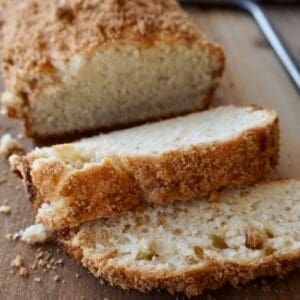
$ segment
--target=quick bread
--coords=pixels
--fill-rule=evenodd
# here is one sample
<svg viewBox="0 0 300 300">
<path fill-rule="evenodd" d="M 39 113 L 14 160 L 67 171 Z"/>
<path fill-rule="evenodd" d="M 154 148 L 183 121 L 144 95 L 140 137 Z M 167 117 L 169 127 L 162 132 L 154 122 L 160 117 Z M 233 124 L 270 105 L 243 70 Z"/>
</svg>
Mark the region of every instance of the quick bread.
<svg viewBox="0 0 300 300">
<path fill-rule="evenodd" d="M 148 205 L 126 213 L 119 217 L 88 222 L 74 229 L 61 232 L 60 241 L 68 254 L 89 269 L 95 276 L 104 278 L 112 284 L 127 289 L 133 288 L 144 292 L 156 288 L 166 289 L 170 292 L 184 292 L 189 296 L 201 294 L 205 289 L 215 289 L 227 283 L 237 286 L 260 276 L 281 276 L 300 266 L 300 180 L 284 180 L 262 183 L 251 188 L 222 191 L 219 195 L 219 200 L 211 203 L 205 199 L 182 202 L 175 201 L 166 206 Z"/>
<path fill-rule="evenodd" d="M 251 107 L 224 106 L 203 112 L 197 113 L 101 135 L 74 143 L 42 148 L 37 148 L 25 156 L 14 156 L 10 159 L 13 170 L 23 178 L 31 201 L 37 210 L 37 221 L 44 224 L 47 228 L 58 229 L 75 226 L 83 222 L 101 217 L 109 217 L 117 215 L 133 207 L 142 201 L 152 202 L 161 204 L 176 200 L 189 200 L 225 187 L 237 187 L 252 184 L 274 168 L 278 161 L 279 139 L 278 119 L 274 111 Z"/>
<path fill-rule="evenodd" d="M 208 42 L 179 6 L 175 0 L 129 0 L 125 1 L 111 0 L 74 0 L 58 1 L 48 0 L 38 1 L 32 0 L 22 1 L 12 0 L 7 2 L 4 12 L 2 66 L 5 91 L 2 96 L 3 111 L 11 117 L 24 119 L 27 134 L 40 138 L 51 136 L 61 136 L 69 133 L 119 127 L 177 115 L 200 110 L 208 105 L 224 68 L 224 53 L 218 45 Z"/>
</svg>

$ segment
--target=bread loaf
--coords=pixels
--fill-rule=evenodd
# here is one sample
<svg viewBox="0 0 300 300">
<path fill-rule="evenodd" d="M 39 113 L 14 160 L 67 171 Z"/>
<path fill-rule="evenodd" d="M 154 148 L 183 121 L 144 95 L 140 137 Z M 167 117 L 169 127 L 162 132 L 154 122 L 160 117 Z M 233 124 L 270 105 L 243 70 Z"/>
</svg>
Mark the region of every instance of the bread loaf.
<svg viewBox="0 0 300 300">
<path fill-rule="evenodd" d="M 109 0 L 76 0 L 58 1 L 48 0 L 38 1 L 32 0 L 22 1 L 12 0 L 7 2 L 4 14 L 2 67 L 5 90 L 2 96 L 3 109 L 9 116 L 24 119 L 27 134 L 40 138 L 51 136 L 60 136 L 71 133 L 119 127 L 182 114 L 202 109 L 208 105 L 221 75 L 224 65 L 224 54 L 220 47 L 206 40 L 197 27 L 181 9 L 175 0 L 129 0 L 125 1 Z"/>
</svg>

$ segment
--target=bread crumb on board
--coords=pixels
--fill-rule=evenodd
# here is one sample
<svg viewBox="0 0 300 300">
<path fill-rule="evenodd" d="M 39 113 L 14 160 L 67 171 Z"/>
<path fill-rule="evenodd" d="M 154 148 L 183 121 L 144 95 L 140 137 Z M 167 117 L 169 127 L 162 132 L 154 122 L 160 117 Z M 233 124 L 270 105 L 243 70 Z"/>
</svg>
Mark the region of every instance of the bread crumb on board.
<svg viewBox="0 0 300 300">
<path fill-rule="evenodd" d="M 5 234 L 5 239 L 9 241 L 12 241 L 13 239 L 13 234 L 9 233 Z"/>
<path fill-rule="evenodd" d="M 11 266 L 14 267 L 18 268 L 19 267 L 22 265 L 22 259 L 20 255 L 18 254 L 15 259 L 11 262 Z"/>
<path fill-rule="evenodd" d="M 11 267 L 13 268 L 17 268 L 19 271 L 19 275 L 23 277 L 27 277 L 29 274 L 29 273 L 26 267 L 24 266 L 23 261 L 20 255 L 18 254 L 15 259 L 11 262 Z"/>
<path fill-rule="evenodd" d="M 21 240 L 29 244 L 39 244 L 51 241 L 54 237 L 54 233 L 51 231 L 46 230 L 46 228 L 41 224 L 35 224 L 28 227 L 24 230 L 23 231 L 21 235 Z"/>
<path fill-rule="evenodd" d="M 23 277 L 27 277 L 29 273 L 28 272 L 28 271 L 25 267 L 21 266 L 19 270 L 19 274 Z"/>
<path fill-rule="evenodd" d="M 10 133 L 5 133 L 2 137 L 0 141 L 0 155 L 4 156 L 6 158 L 15 153 L 19 153 L 22 154 L 25 152 L 24 149 L 18 141 L 14 138 L 12 136 Z"/>
<path fill-rule="evenodd" d="M 10 206 L 5 205 L 1 205 L 0 208 L 0 213 L 5 214 L 7 215 L 11 213 L 11 209 Z"/>
<path fill-rule="evenodd" d="M 35 225 L 31 225 L 24 229 L 22 229 L 15 233 L 14 234 L 8 233 L 5 236 L 6 239 L 10 241 L 12 240 L 16 240 L 20 238 L 22 241 L 27 243 L 28 244 L 40 244 L 52 241 L 53 240 L 55 236 L 53 231 L 46 230 L 44 226 L 41 224 L 33 224 Z"/>
</svg>

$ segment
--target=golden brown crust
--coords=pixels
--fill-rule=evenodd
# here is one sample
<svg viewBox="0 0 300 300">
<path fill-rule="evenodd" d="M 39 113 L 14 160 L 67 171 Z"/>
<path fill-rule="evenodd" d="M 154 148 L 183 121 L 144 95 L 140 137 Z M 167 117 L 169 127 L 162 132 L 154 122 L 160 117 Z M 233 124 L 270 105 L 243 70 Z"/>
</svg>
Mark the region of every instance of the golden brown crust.
<svg viewBox="0 0 300 300">
<path fill-rule="evenodd" d="M 37 216 L 38 221 L 51 228 L 56 229 L 60 229 L 77 225 L 83 222 L 101 217 L 112 217 L 130 209 L 139 203 L 140 195 L 140 190 L 132 176 L 126 172 L 112 165 L 110 161 L 89 168 L 84 170 L 79 170 L 69 174 L 63 165 L 57 161 L 53 161 L 45 163 L 42 169 L 36 172 L 31 168 L 30 158 L 22 157 L 19 164 L 13 167 L 13 171 L 18 173 L 23 177 L 29 198 L 37 211 L 43 203 L 52 203 L 62 198 L 64 199 L 64 210 L 56 212 L 55 221 L 52 215 L 48 218 L 40 215 Z"/>
<path fill-rule="evenodd" d="M 282 254 L 274 254 L 266 255 L 264 258 L 253 260 L 249 262 L 229 262 L 223 263 L 216 260 L 208 258 L 204 267 L 185 270 L 181 272 L 163 271 L 148 271 L 145 269 L 139 269 L 118 265 L 114 265 L 107 260 L 112 256 L 85 255 L 83 250 L 72 243 L 72 234 L 70 232 L 59 235 L 59 241 L 67 255 L 82 263 L 86 267 L 97 277 L 105 278 L 110 284 L 120 286 L 124 289 L 128 289 L 133 288 L 145 292 L 157 288 L 167 289 L 169 293 L 184 292 L 189 296 L 198 295 L 207 289 L 216 289 L 227 283 L 237 286 L 245 283 L 258 277 L 267 276 L 277 276 L 281 277 L 293 270 L 300 267 L 300 250 L 282 251 Z"/>
<path fill-rule="evenodd" d="M 70 209 L 66 217 L 62 216 L 60 221 L 50 225 L 53 229 L 60 229 L 75 226 L 83 222 L 101 217 L 111 217 L 130 209 L 143 200 L 156 203 L 163 204 L 173 200 L 187 200 L 206 195 L 224 187 L 240 187 L 254 183 L 276 166 L 278 162 L 279 148 L 279 133 L 278 120 L 275 112 L 270 112 L 271 117 L 268 123 L 260 128 L 252 129 L 229 141 L 216 143 L 204 146 L 193 146 L 187 150 L 177 150 L 157 156 L 147 157 L 120 157 L 122 169 L 109 159 L 104 163 L 95 164 L 86 169 L 67 171 L 65 166 L 57 160 L 45 163 L 39 168 L 32 170 L 31 165 L 35 158 L 31 156 L 23 157 L 15 169 L 21 170 L 31 201 L 35 202 L 35 208 L 40 207 L 42 202 L 51 203 L 63 198 L 65 208 Z M 40 219 L 45 224 L 49 226 L 49 219 Z"/>
<path fill-rule="evenodd" d="M 170 152 L 154 157 L 127 157 L 123 158 L 123 163 L 126 167 L 133 175 L 143 191 L 146 198 L 150 201 L 162 204 L 172 200 L 181 200 L 192 199 L 204 195 L 208 195 L 211 191 L 215 191 L 225 187 L 239 187 L 254 183 L 264 175 L 272 170 L 278 164 L 279 146 L 279 133 L 278 120 L 273 113 L 273 119 L 270 123 L 263 127 L 247 131 L 240 136 L 227 142 L 217 143 L 205 146 L 194 146 L 187 150 L 178 150 Z"/>
</svg>

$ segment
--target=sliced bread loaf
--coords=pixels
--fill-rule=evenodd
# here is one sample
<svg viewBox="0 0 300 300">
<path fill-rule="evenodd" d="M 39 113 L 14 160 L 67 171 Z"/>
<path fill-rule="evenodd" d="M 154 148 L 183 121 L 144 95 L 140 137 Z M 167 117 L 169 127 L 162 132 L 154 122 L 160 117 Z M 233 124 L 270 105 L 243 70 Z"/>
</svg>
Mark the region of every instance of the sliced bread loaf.
<svg viewBox="0 0 300 300">
<path fill-rule="evenodd" d="M 171 200 L 188 200 L 211 192 L 227 186 L 234 187 L 253 183 L 277 165 L 279 144 L 277 116 L 274 111 L 247 107 L 224 106 L 204 112 L 193 114 L 86 139 L 70 144 L 64 144 L 46 148 L 38 148 L 24 157 L 14 156 L 11 160 L 13 170 L 23 177 L 30 199 L 38 210 L 37 221 L 43 223 L 46 227 L 56 229 L 74 226 L 82 222 L 100 217 L 110 217 L 129 209 L 143 200 L 159 203 L 166 203 Z"/>
<path fill-rule="evenodd" d="M 208 105 L 224 68 L 224 54 L 219 46 L 207 41 L 195 25 L 178 5 L 176 0 L 128 0 L 124 1 L 108 0 L 73 0 L 61 1 L 45 0 L 41 1 L 31 0 L 23 1 L 11 0 L 5 2 L 3 34 L 2 68 L 5 87 L 2 100 L 4 110 L 9 116 L 24 119 L 27 134 L 42 138 L 74 132 L 126 126 L 148 120 L 169 117 L 202 109 Z"/>
<path fill-rule="evenodd" d="M 134 288 L 144 292 L 156 288 L 163 288 L 171 292 L 185 292 L 188 296 L 197 295 L 206 289 L 215 289 L 226 283 L 237 285 L 261 276 L 283 275 L 300 266 L 300 180 L 284 180 L 265 183 L 261 183 L 252 188 L 222 191 L 217 202 L 210 202 L 205 199 L 183 202 L 176 201 L 165 206 L 149 205 L 124 214 L 117 218 L 104 219 L 86 223 L 72 230 L 66 230 L 60 234 L 60 240 L 67 253 L 88 268 L 95 276 L 104 278 L 114 285 L 118 285 L 125 289 Z"/>
</svg>

